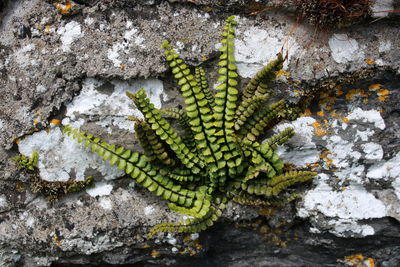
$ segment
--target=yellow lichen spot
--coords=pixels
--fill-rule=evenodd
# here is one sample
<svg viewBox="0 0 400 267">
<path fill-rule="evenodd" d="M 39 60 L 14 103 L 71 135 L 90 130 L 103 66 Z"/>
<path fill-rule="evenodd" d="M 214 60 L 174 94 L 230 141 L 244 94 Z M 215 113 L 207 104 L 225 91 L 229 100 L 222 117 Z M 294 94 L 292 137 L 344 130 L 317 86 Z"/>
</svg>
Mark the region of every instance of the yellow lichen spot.
<svg viewBox="0 0 400 267">
<path fill-rule="evenodd" d="M 45 34 L 51 34 L 51 26 L 50 25 L 46 25 L 44 31 Z"/>
<path fill-rule="evenodd" d="M 342 121 L 347 124 L 349 124 L 349 120 L 350 121 L 347 117 L 343 117 L 345 118 L 342 118 Z"/>
<path fill-rule="evenodd" d="M 322 110 L 318 112 L 317 111 L 317 115 L 321 117 L 324 117 L 325 115 L 323 110 Z"/>
<path fill-rule="evenodd" d="M 346 95 L 345 94 L 345 99 L 347 100 L 351 100 L 357 95 L 363 96 L 364 97 L 368 97 L 368 96 L 363 90 L 359 89 L 351 89 L 351 91 L 350 89 Z"/>
<path fill-rule="evenodd" d="M 290 76 L 290 72 L 285 71 L 281 69 L 282 70 L 280 70 L 276 72 L 276 76 L 279 77 L 283 75 L 287 78 L 291 77 Z"/>
<path fill-rule="evenodd" d="M 200 244 L 198 239 L 197 239 L 193 241 L 193 244 L 196 249 L 199 250 L 203 248 L 204 247 Z"/>
<path fill-rule="evenodd" d="M 364 98 L 366 99 L 363 99 L 363 104 L 368 104 L 369 101 L 368 98 Z"/>
<path fill-rule="evenodd" d="M 355 255 L 345 256 L 344 259 L 346 264 L 351 266 L 360 267 L 375 267 L 375 263 L 373 258 L 366 258 L 361 254 L 353 254 Z M 338 260 L 338 262 L 342 262 L 344 261 Z"/>
<path fill-rule="evenodd" d="M 373 65 L 377 63 L 372 59 L 370 58 L 366 58 L 365 61 L 368 65 Z"/>
<path fill-rule="evenodd" d="M 341 86 L 339 85 L 337 85 L 335 89 L 337 90 L 335 90 L 336 92 L 336 96 L 340 96 L 343 95 L 344 92 L 343 91 Z"/>
<path fill-rule="evenodd" d="M 332 159 L 328 157 L 328 154 L 332 151 L 328 150 L 324 150 L 320 155 L 320 158 L 324 160 L 325 162 L 326 167 L 329 168 L 333 166 L 333 161 Z"/>
<path fill-rule="evenodd" d="M 311 116 L 312 114 L 311 110 L 308 108 L 306 109 L 305 109 L 304 113 L 301 113 L 300 116 L 302 117 L 307 116 Z"/>
<path fill-rule="evenodd" d="M 201 60 L 204 61 L 208 60 L 208 57 L 203 56 L 202 55 Z"/>
<path fill-rule="evenodd" d="M 315 122 L 311 124 L 314 128 L 315 132 L 316 135 L 320 136 L 327 135 L 328 133 L 328 131 L 322 127 L 320 123 L 316 121 L 317 122 Z"/>
<path fill-rule="evenodd" d="M 336 110 L 333 110 L 330 114 L 331 117 L 335 118 L 339 117 L 339 115 Z"/>
<path fill-rule="evenodd" d="M 347 188 L 347 186 L 343 186 L 339 189 L 342 191 L 346 190 Z"/>
<path fill-rule="evenodd" d="M 61 246 L 61 241 L 59 241 L 57 236 L 55 235 L 52 236 L 52 241 L 54 245 L 59 246 L 57 247 Z"/>
<path fill-rule="evenodd" d="M 378 96 L 379 94 L 378 100 L 382 102 L 386 100 L 390 92 L 388 91 L 390 90 L 384 89 L 379 89 L 378 92 Z"/>
<path fill-rule="evenodd" d="M 50 119 L 50 124 L 51 124 L 55 126 L 59 126 L 57 127 L 61 126 L 61 121 L 57 119 L 52 119 L 51 121 Z"/>
<path fill-rule="evenodd" d="M 54 4 L 56 8 L 59 12 L 60 14 L 64 15 L 68 15 L 71 11 L 73 6 L 71 2 L 69 1 L 66 1 L 62 2 L 57 2 Z"/>
<path fill-rule="evenodd" d="M 37 29 L 40 30 L 44 27 L 38 23 L 37 23 L 33 26 Z"/>
<path fill-rule="evenodd" d="M 38 120 L 34 120 L 33 123 L 33 125 L 36 125 L 40 122 Z"/>
<path fill-rule="evenodd" d="M 145 249 L 150 248 L 150 245 L 146 244 L 143 245 L 139 248 Z"/>
<path fill-rule="evenodd" d="M 156 258 L 160 256 L 161 254 L 159 251 L 153 250 L 152 249 L 151 253 L 150 253 L 152 258 Z"/>
<path fill-rule="evenodd" d="M 370 90 L 377 90 L 381 89 L 381 84 L 371 84 L 369 87 Z"/>
<path fill-rule="evenodd" d="M 119 68 L 122 70 L 124 70 L 126 66 L 125 64 L 120 64 Z"/>
</svg>

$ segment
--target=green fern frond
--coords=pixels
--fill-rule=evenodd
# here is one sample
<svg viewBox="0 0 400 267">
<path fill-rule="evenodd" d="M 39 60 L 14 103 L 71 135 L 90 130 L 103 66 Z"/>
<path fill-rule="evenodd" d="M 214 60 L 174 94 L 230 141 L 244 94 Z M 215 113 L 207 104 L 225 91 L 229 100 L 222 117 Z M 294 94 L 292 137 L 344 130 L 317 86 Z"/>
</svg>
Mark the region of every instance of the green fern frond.
<svg viewBox="0 0 400 267">
<path fill-rule="evenodd" d="M 175 183 L 167 177 L 160 174 L 154 166 L 152 166 L 147 157 L 137 152 L 134 152 L 121 146 L 117 148 L 115 145 L 104 142 L 99 138 L 81 131 L 74 129 L 70 126 L 66 126 L 63 131 L 67 135 L 71 136 L 86 147 L 90 148 L 92 152 L 97 152 L 97 154 L 112 165 L 117 165 L 120 170 L 122 170 L 133 178 L 136 182 L 141 184 L 150 191 L 155 193 L 157 196 L 161 196 L 167 200 L 188 207 L 192 205 L 195 192 L 190 190 L 185 189 Z"/>
<path fill-rule="evenodd" d="M 253 114 L 260 109 L 261 105 L 262 105 L 266 102 L 269 97 L 268 93 L 267 95 L 259 96 L 255 96 L 251 98 L 249 98 L 243 101 L 239 107 L 237 108 L 235 116 L 235 123 L 234 127 L 236 131 L 240 131 L 240 129 Z"/>
<path fill-rule="evenodd" d="M 171 150 L 175 152 L 176 155 L 183 164 L 188 168 L 192 169 L 193 173 L 199 173 L 204 166 L 203 162 L 200 159 L 197 155 L 191 152 L 183 142 L 181 138 L 171 126 L 165 119 L 161 117 L 160 111 L 153 106 L 150 102 L 146 95 L 145 91 L 141 88 L 136 94 L 126 93 L 135 103 L 138 108 L 143 114 L 146 121 L 159 137 L 169 145 Z"/>
<path fill-rule="evenodd" d="M 201 66 L 195 68 L 195 77 L 197 84 L 199 84 L 200 85 L 205 96 L 206 97 L 211 108 L 215 106 L 214 96 L 213 95 L 208 85 L 208 83 L 204 70 Z"/>
<path fill-rule="evenodd" d="M 150 162 L 157 164 L 158 163 L 165 166 L 172 166 L 176 165 L 176 159 L 175 155 L 171 155 L 171 153 L 168 148 L 167 144 L 160 139 L 157 135 L 145 121 L 135 118 L 130 118 L 136 122 L 134 126 L 135 132 L 140 144 L 144 150 L 145 154 Z"/>
<path fill-rule="evenodd" d="M 258 72 L 256 74 L 249 82 L 246 88 L 243 93 L 242 104 L 246 104 L 248 99 L 250 99 L 256 96 L 264 96 L 267 91 L 268 85 L 272 80 L 276 79 L 276 72 L 282 69 L 284 60 L 281 53 L 279 53 L 276 60 L 271 61 L 269 64 L 264 67 Z"/>
<path fill-rule="evenodd" d="M 238 91 L 237 87 L 238 83 L 238 78 L 237 69 L 234 56 L 234 37 L 235 32 L 233 27 L 236 23 L 233 16 L 231 16 L 226 21 L 222 35 L 223 39 L 221 40 L 222 46 L 220 50 L 222 53 L 218 66 L 220 67 L 218 71 L 218 81 L 220 84 L 216 87 L 215 100 L 215 105 L 213 108 L 214 118 L 215 136 L 217 136 L 217 143 L 220 144 L 224 161 L 219 168 L 220 173 L 220 177 L 212 180 L 214 183 L 218 182 L 222 186 L 226 180 L 226 173 L 225 162 L 228 169 L 228 174 L 232 176 L 237 175 L 238 171 L 237 168 L 241 163 L 241 156 L 235 148 L 234 138 L 233 140 L 236 104 L 238 97 Z"/>
<path fill-rule="evenodd" d="M 282 100 L 271 104 L 267 108 L 263 108 L 257 112 L 253 114 L 253 116 L 247 120 L 245 124 L 241 127 L 238 133 L 240 137 L 245 138 L 251 141 L 255 141 L 263 132 L 265 128 L 270 128 L 278 122 L 276 120 L 284 108 L 285 101 Z"/>
<path fill-rule="evenodd" d="M 185 233 L 198 232 L 203 231 L 214 224 L 222 214 L 222 210 L 224 210 L 226 206 L 227 199 L 226 197 L 222 198 L 214 198 L 214 205 L 210 207 L 210 209 L 206 215 L 201 218 L 191 218 L 181 221 L 177 223 L 162 223 L 155 226 L 149 231 L 148 237 L 151 238 L 159 232 L 168 232 Z"/>
<path fill-rule="evenodd" d="M 283 131 L 275 135 L 268 139 L 265 143 L 266 144 L 273 150 L 276 150 L 279 145 L 281 145 L 290 139 L 295 133 L 293 129 L 294 128 L 287 128 Z"/>
</svg>

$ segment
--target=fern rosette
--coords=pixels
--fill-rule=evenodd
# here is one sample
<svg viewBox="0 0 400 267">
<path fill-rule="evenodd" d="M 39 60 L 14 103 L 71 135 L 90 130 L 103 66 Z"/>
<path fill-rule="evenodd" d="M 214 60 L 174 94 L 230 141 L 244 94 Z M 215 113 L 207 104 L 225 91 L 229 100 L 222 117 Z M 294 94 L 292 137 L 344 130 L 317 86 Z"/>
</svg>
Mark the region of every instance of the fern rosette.
<svg viewBox="0 0 400 267">
<path fill-rule="evenodd" d="M 169 201 L 169 208 L 173 211 L 189 216 L 186 220 L 176 223 L 162 223 L 151 229 L 149 235 L 152 236 L 159 232 L 198 232 L 212 226 L 219 217 L 229 200 L 251 205 L 263 205 L 284 204 L 297 197 L 298 193 L 282 194 L 289 186 L 312 179 L 316 172 L 294 170 L 284 171 L 284 165 L 275 152 L 276 148 L 293 136 L 294 131 L 289 128 L 261 143 L 259 141 L 266 130 L 270 129 L 290 114 L 296 113 L 283 100 L 273 103 L 267 103 L 271 92 L 267 85 L 276 78 L 277 71 L 281 70 L 284 59 L 281 54 L 256 74 L 241 93 L 238 88 L 239 80 L 234 55 L 235 22 L 234 17 L 229 17 L 223 30 L 218 67 L 218 84 L 214 90 L 210 90 L 203 68 L 198 66 L 193 70 L 185 63 L 166 40 L 163 44 L 166 59 L 179 86 L 185 105 L 184 109 L 172 108 L 158 110 L 150 101 L 143 89 L 133 93 L 127 92 L 127 96 L 132 99 L 145 119 L 129 118 L 135 122 L 135 129 L 137 137 L 144 150 L 144 154 L 107 143 L 94 136 L 65 126 L 64 132 L 82 143 L 112 165 L 116 165 L 128 175 L 150 191 Z M 184 133 L 182 137 L 171 125 L 169 120 L 177 120 Z"/>
</svg>

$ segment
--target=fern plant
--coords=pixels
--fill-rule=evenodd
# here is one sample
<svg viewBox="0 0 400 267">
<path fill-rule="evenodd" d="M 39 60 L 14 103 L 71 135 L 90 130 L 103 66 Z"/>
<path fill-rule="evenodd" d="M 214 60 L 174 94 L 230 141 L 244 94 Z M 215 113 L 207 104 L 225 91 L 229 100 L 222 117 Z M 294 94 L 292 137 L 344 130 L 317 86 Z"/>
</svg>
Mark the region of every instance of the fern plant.
<svg viewBox="0 0 400 267">
<path fill-rule="evenodd" d="M 268 83 L 276 77 L 276 72 L 281 69 L 284 59 L 281 54 L 256 74 L 241 93 L 238 89 L 239 81 L 234 55 L 234 17 L 229 17 L 224 27 L 220 59 L 218 63 L 218 84 L 214 93 L 209 87 L 202 67 L 196 67 L 193 71 L 180 57 L 167 41 L 163 43 L 166 59 L 179 86 L 185 103 L 185 109 L 172 108 L 158 109 L 150 102 L 143 88 L 135 93 L 126 93 L 142 113 L 145 119 L 129 118 L 135 121 L 135 131 L 145 153 L 134 152 L 121 146 L 106 143 L 99 138 L 68 126 L 64 128 L 64 132 L 83 144 L 112 165 L 116 165 L 137 182 L 155 194 L 167 200 L 172 211 L 190 216 L 190 218 L 177 223 L 164 223 L 154 226 L 148 234 L 152 236 L 159 232 L 199 232 L 213 225 L 220 216 L 228 201 L 233 200 L 243 204 L 260 205 L 283 204 L 295 198 L 298 194 L 289 194 L 286 189 L 296 183 L 310 180 L 317 173 L 297 170 L 284 171 L 284 164 L 274 151 L 295 133 L 289 128 L 261 143 L 258 141 L 263 133 L 283 119 L 295 117 L 297 111 L 283 100 L 268 105 Z M 184 132 L 182 136 L 171 127 L 170 120 L 178 120 Z"/>
</svg>

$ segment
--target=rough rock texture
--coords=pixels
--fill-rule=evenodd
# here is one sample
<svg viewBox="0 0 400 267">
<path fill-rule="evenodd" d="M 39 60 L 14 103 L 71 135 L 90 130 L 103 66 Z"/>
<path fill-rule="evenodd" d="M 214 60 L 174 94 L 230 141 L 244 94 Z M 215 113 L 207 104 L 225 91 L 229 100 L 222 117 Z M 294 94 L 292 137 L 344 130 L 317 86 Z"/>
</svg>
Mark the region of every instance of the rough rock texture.
<svg viewBox="0 0 400 267">
<path fill-rule="evenodd" d="M 362 260 L 367 267 L 373 261 L 380 266 L 400 266 L 400 103 L 400 24 L 398 13 L 385 11 L 399 9 L 399 1 L 376 0 L 371 7 L 370 20 L 345 28 L 329 28 L 319 31 L 296 17 L 296 5 L 274 6 L 274 1 L 109 1 L 103 0 L 73 1 L 71 10 L 61 1 L 23 0 L 0 2 L 0 102 L 0 266 L 68 266 L 87 264 L 187 265 L 218 266 L 339 266 Z M 300 200 L 280 210 L 251 208 L 230 204 L 221 222 L 216 226 L 198 235 L 161 235 L 155 240 L 146 240 L 145 235 L 149 227 L 163 221 L 181 219 L 181 215 L 168 211 L 165 202 L 153 196 L 83 149 L 73 141 L 61 135 L 57 120 L 98 134 L 109 141 L 139 149 L 132 133 L 132 124 L 124 119 L 139 112 L 124 96 L 124 90 L 134 91 L 144 87 L 158 107 L 180 105 L 180 98 L 162 57 L 161 42 L 167 38 L 191 65 L 202 65 L 210 72 L 214 70 L 220 32 L 225 18 L 233 14 L 238 16 L 236 55 L 240 76 L 249 78 L 282 49 L 289 55 L 284 74 L 276 84 L 277 94 L 295 102 L 303 93 L 313 92 L 316 97 L 309 109 L 297 121 L 283 123 L 276 130 L 292 125 L 297 133 L 289 143 L 280 149 L 281 156 L 287 161 L 317 170 L 320 174 L 313 182 L 303 186 L 304 195 Z M 39 166 L 44 179 L 52 181 L 62 181 L 95 175 L 96 187 L 50 203 L 41 196 L 30 193 L 28 179 L 9 159 L 19 153 L 29 155 L 33 149 L 40 152 Z"/>
</svg>

